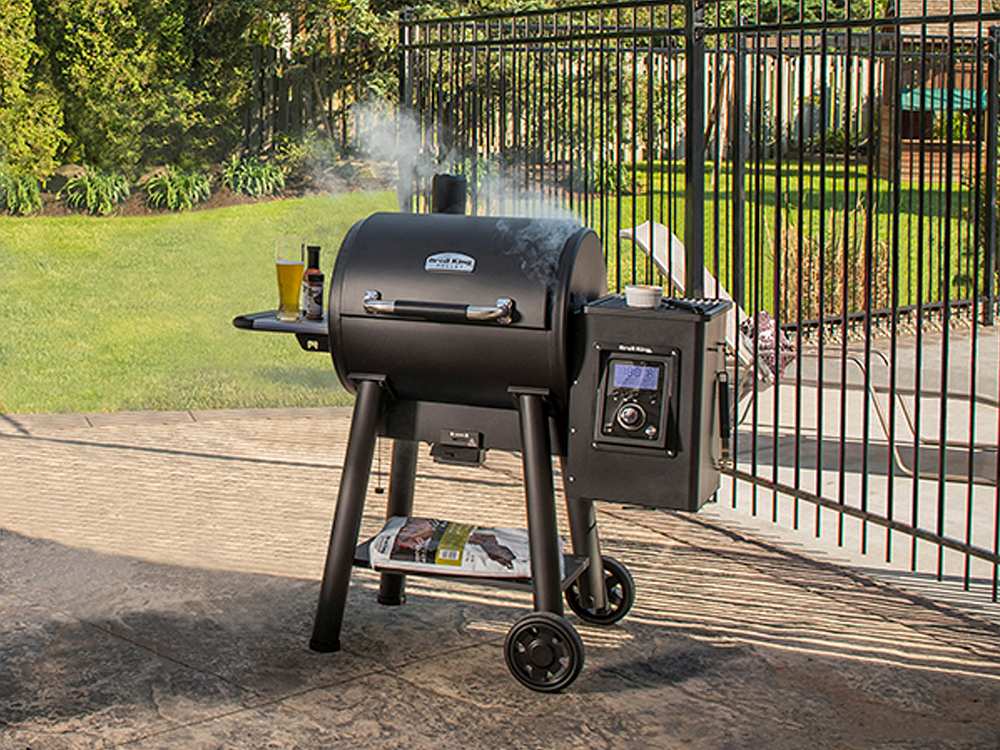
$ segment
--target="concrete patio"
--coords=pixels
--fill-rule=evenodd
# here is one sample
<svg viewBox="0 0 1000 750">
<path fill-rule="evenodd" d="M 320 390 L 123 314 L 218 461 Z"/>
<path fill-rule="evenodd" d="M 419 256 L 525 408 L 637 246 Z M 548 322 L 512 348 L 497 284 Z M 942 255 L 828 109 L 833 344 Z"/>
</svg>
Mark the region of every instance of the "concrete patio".
<svg viewBox="0 0 1000 750">
<path fill-rule="evenodd" d="M 975 748 L 1000 746 L 1000 625 L 976 615 L 773 543 L 712 513 L 691 517 L 605 505 L 599 513 L 607 552 L 627 562 L 637 578 L 638 604 L 622 625 L 605 630 L 577 622 L 587 648 L 587 665 L 572 689 L 562 695 L 540 696 L 518 686 L 504 668 L 501 644 L 509 626 L 531 603 L 528 595 L 412 578 L 408 605 L 390 609 L 375 604 L 376 577 L 366 570 L 356 573 L 342 654 L 317 655 L 306 648 L 349 421 L 347 409 L 0 418 L 0 748 L 450 747 Z M 491 453 L 484 469 L 464 470 L 430 464 L 423 452 L 416 505 L 422 514 L 512 525 L 524 518 L 517 456 Z M 378 528 L 384 500 L 372 485 L 364 532 Z M 379 448 L 387 472 L 389 444 Z"/>
<path fill-rule="evenodd" d="M 749 412 L 740 432 L 736 459 L 739 470 L 886 517 L 931 531 L 941 528 L 945 536 L 993 551 L 1000 499 L 996 451 L 1000 438 L 1000 327 L 979 330 L 976 339 L 966 327 L 953 330 L 948 334 L 947 385 L 944 389 L 944 332 L 928 331 L 919 352 L 913 334 L 900 335 L 895 354 L 897 400 L 890 399 L 890 370 L 877 355 L 870 358 L 869 375 L 886 422 L 895 413 L 894 452 L 876 412 L 876 398 L 866 398 L 864 372 L 849 357 L 864 363 L 863 347 L 853 344 L 843 374 L 839 346 L 829 345 L 822 369 L 814 347 L 803 354 L 800 376 L 792 363 L 779 386 L 758 392 L 756 435 L 753 429 L 752 399 L 746 398 L 741 407 Z M 838 512 L 752 487 L 749 483 L 725 480 L 713 515 L 724 523 L 790 541 L 833 560 L 875 570 L 910 584 L 911 557 L 921 575 L 937 577 L 938 547 L 921 541 L 914 551 L 911 536 L 846 517 L 841 530 Z M 965 603 L 1000 622 L 1000 607 L 991 602 L 994 565 L 947 549 L 941 561 L 943 577 L 962 587 L 967 561 L 973 595 Z M 893 358 L 889 338 L 874 338 L 872 350 Z M 920 404 L 918 447 L 906 416 L 914 415 Z M 940 481 L 941 438 L 950 443 L 945 452 L 945 481 Z M 937 587 L 944 597 L 954 594 L 954 587 Z M 841 383 L 846 384 L 842 410 L 840 401 Z M 921 378 L 919 395 L 916 390 L 918 370 Z M 816 537 L 817 521 L 822 535 Z"/>
</svg>

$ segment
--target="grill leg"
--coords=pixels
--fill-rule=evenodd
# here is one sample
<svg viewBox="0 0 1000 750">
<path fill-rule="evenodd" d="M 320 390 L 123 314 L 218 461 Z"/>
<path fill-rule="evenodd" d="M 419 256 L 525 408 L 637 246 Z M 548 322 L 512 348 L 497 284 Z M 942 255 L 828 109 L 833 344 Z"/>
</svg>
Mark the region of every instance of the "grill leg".
<svg viewBox="0 0 1000 750">
<path fill-rule="evenodd" d="M 393 444 L 388 500 L 386 514 L 387 520 L 393 516 L 409 516 L 412 511 L 418 452 L 418 442 L 396 439 Z M 380 604 L 392 606 L 404 604 L 405 600 L 405 576 L 397 573 L 382 573 L 380 577 L 380 586 L 378 598 Z"/>
<path fill-rule="evenodd" d="M 604 569 L 597 526 L 595 503 L 590 500 L 574 498 L 567 492 L 566 497 L 574 554 L 587 557 L 589 561 L 587 572 L 579 581 L 581 601 L 585 606 L 589 600 L 594 609 L 601 610 L 607 608 L 607 594 L 604 583 Z"/>
<path fill-rule="evenodd" d="M 340 636 L 355 550 L 358 538 L 373 456 L 381 396 L 381 385 L 375 381 L 361 381 L 358 385 L 341 482 L 331 534 L 310 647 L 314 651 L 331 652 L 340 650 Z"/>
<path fill-rule="evenodd" d="M 563 612 L 562 590 L 560 576 L 558 534 L 553 484 L 550 440 L 542 396 L 534 394 L 517 393 L 520 422 L 523 467 L 525 484 L 534 604 L 534 610 L 550 612 L 561 616 Z"/>
</svg>

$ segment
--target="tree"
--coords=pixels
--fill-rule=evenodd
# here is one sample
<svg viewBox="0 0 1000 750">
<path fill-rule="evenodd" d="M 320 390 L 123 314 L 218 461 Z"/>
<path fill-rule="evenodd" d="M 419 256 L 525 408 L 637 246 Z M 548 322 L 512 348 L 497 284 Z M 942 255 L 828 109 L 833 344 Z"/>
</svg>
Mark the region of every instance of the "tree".
<svg viewBox="0 0 1000 750">
<path fill-rule="evenodd" d="M 36 25 L 31 0 L 0 0 L 0 164 L 17 173 L 23 173 L 41 177 L 51 173 L 56 164 L 56 155 L 65 140 L 60 107 L 52 89 L 39 75 L 40 49 L 36 43 Z"/>
<path fill-rule="evenodd" d="M 186 4 L 162 0 L 36 0 L 39 37 L 60 98 L 70 142 L 64 158 L 106 168 L 133 171 L 142 163 L 173 161 L 185 150 L 191 131 L 203 121 L 200 108 L 209 94 L 192 89 L 189 82 L 192 59 Z"/>
</svg>

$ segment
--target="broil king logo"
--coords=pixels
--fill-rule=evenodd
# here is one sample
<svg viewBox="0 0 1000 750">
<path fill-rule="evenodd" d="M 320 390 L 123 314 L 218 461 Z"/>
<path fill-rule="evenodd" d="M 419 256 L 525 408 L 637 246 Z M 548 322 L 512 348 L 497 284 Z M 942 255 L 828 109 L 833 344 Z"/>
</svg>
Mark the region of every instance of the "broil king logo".
<svg viewBox="0 0 1000 750">
<path fill-rule="evenodd" d="M 425 259 L 425 271 L 434 272 L 472 273 L 475 269 L 476 261 L 473 257 L 462 253 L 449 252 L 433 254 Z"/>
</svg>

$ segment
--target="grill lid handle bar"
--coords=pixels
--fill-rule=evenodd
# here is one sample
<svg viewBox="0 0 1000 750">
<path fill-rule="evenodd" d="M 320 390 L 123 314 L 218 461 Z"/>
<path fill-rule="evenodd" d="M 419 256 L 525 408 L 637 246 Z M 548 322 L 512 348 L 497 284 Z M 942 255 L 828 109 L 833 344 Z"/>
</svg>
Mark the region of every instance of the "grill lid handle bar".
<svg viewBox="0 0 1000 750">
<path fill-rule="evenodd" d="M 513 299 L 505 297 L 497 299 L 494 305 L 489 306 L 405 300 L 383 300 L 378 290 L 366 290 L 363 297 L 363 307 L 368 314 L 414 317 L 434 322 L 491 322 L 501 325 L 509 325 L 513 320 L 515 304 Z"/>
</svg>

